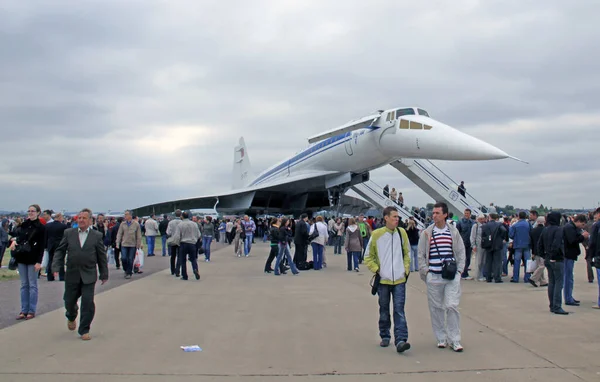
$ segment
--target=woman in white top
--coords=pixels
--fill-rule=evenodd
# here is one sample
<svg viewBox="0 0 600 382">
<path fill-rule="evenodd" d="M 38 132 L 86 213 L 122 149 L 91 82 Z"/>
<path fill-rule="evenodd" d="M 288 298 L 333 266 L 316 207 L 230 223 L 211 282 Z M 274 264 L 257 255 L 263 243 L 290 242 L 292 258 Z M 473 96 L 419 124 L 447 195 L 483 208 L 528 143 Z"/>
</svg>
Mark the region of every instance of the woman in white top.
<svg viewBox="0 0 600 382">
<path fill-rule="evenodd" d="M 334 227 L 333 231 L 335 234 L 333 242 L 334 242 L 334 254 L 342 255 L 342 248 L 344 232 L 344 224 L 343 224 L 341 219 L 337 217 Z"/>
<path fill-rule="evenodd" d="M 395 202 L 397 201 L 397 194 L 398 196 L 396 189 L 394 188 L 393 187 L 390 193 L 390 199 Z"/>
<path fill-rule="evenodd" d="M 316 237 L 311 243 L 313 255 L 313 262 L 314 270 L 318 270 L 322 269 L 324 261 L 324 247 L 328 240 L 328 226 L 324 222 L 323 216 L 317 216 L 315 224 L 312 225 L 309 234 L 313 234 L 315 228 L 318 232 L 319 236 Z"/>
</svg>

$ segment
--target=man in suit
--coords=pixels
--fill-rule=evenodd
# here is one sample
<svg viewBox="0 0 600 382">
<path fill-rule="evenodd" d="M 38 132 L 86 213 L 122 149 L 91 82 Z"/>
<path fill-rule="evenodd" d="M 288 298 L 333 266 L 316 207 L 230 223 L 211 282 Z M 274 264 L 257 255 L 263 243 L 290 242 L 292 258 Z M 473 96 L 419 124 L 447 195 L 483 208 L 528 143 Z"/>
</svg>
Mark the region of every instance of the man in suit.
<svg viewBox="0 0 600 382">
<path fill-rule="evenodd" d="M 491 283 L 492 279 L 497 283 L 502 283 L 501 275 L 502 267 L 502 250 L 504 243 L 508 241 L 508 232 L 502 223 L 497 221 L 499 217 L 497 213 L 491 213 L 489 222 L 483 225 L 482 230 L 482 243 L 487 236 L 490 247 L 486 248 L 485 273 L 487 282 Z"/>
<path fill-rule="evenodd" d="M 49 282 L 55 280 L 54 273 L 52 266 L 55 252 L 60 243 L 67 228 L 66 224 L 63 223 L 63 214 L 59 212 L 55 214 L 54 220 L 46 224 L 46 228 L 45 247 L 48 252 L 49 258 L 48 256 L 47 279 Z M 64 266 L 58 269 L 59 280 L 64 282 L 65 276 Z"/>
<path fill-rule="evenodd" d="M 78 311 L 77 300 L 81 296 L 81 317 L 78 331 L 82 340 L 91 340 L 89 331 L 95 312 L 94 295 L 99 269 L 101 284 L 104 285 L 108 279 L 108 266 L 107 256 L 101 233 L 91 228 L 92 220 L 92 211 L 86 208 L 79 213 L 78 220 L 78 228 L 67 229 L 55 253 L 52 269 L 57 270 L 64 267 L 66 253 L 68 252 L 67 267 L 65 277 L 65 289 L 64 298 L 69 330 L 74 331 L 76 327 L 76 320 Z"/>
</svg>

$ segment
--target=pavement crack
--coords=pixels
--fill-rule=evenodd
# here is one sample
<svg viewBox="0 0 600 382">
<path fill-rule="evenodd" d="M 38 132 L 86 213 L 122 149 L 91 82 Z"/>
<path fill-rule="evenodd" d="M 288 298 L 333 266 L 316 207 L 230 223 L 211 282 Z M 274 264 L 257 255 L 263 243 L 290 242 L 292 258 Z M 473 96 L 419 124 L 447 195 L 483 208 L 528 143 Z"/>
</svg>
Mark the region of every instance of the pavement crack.
<svg viewBox="0 0 600 382">
<path fill-rule="evenodd" d="M 48 376 L 53 375 L 76 376 L 163 376 L 167 377 L 170 376 L 213 377 L 307 377 L 330 376 L 375 376 L 388 375 L 392 376 L 409 375 L 443 374 L 452 373 L 479 372 L 477 373 L 528 370 L 544 370 L 560 368 L 561 367 L 541 366 L 539 367 L 516 367 L 469 369 L 439 370 L 425 370 L 409 371 L 387 372 L 363 372 L 359 373 L 353 372 L 340 372 L 336 371 L 315 373 L 125 373 L 61 372 L 54 373 L 42 372 L 0 372 L 0 375 L 25 375 Z"/>
</svg>

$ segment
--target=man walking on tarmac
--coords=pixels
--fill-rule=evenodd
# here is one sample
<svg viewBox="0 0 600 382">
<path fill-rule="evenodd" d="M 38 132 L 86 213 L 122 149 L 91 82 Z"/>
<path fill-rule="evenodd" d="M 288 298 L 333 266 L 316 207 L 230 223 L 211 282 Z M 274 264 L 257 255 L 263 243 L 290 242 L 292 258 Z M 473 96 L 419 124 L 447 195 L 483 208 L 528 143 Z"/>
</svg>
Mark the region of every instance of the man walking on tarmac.
<svg viewBox="0 0 600 382">
<path fill-rule="evenodd" d="M 391 322 L 389 302 L 393 303 L 394 326 L 394 342 L 397 352 L 401 353 L 407 350 L 412 346 L 408 343 L 408 331 L 405 310 L 406 284 L 410 271 L 410 243 L 406 231 L 402 228 L 398 228 L 399 216 L 396 207 L 386 207 L 383 211 L 385 226 L 373 231 L 365 251 L 365 263 L 370 270 L 376 274 L 375 279 L 379 284 L 377 290 L 379 301 L 379 332 L 381 339 L 380 347 L 389 347 L 391 337 L 390 332 Z"/>
<path fill-rule="evenodd" d="M 371 236 L 372 230 L 371 225 L 366 222 L 364 218 L 364 214 L 360 214 L 358 218 L 358 225 L 361 236 L 363 240 L 363 252 L 362 252 L 359 260 L 359 264 L 362 264 L 363 260 L 364 260 L 365 254 L 369 240 Z"/>
</svg>

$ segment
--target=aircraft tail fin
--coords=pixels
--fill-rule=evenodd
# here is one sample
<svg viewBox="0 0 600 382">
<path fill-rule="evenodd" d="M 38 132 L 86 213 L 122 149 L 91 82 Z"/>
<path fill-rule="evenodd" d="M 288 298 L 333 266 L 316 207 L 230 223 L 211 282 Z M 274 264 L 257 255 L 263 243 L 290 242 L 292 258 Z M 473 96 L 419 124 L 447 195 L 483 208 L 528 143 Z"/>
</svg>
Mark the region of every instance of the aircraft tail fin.
<svg viewBox="0 0 600 382">
<path fill-rule="evenodd" d="M 233 189 L 240 189 L 246 187 L 250 182 L 253 176 L 249 157 L 245 142 L 243 137 L 240 137 L 238 145 L 234 149 L 234 160 L 232 176 L 232 185 Z"/>
</svg>

